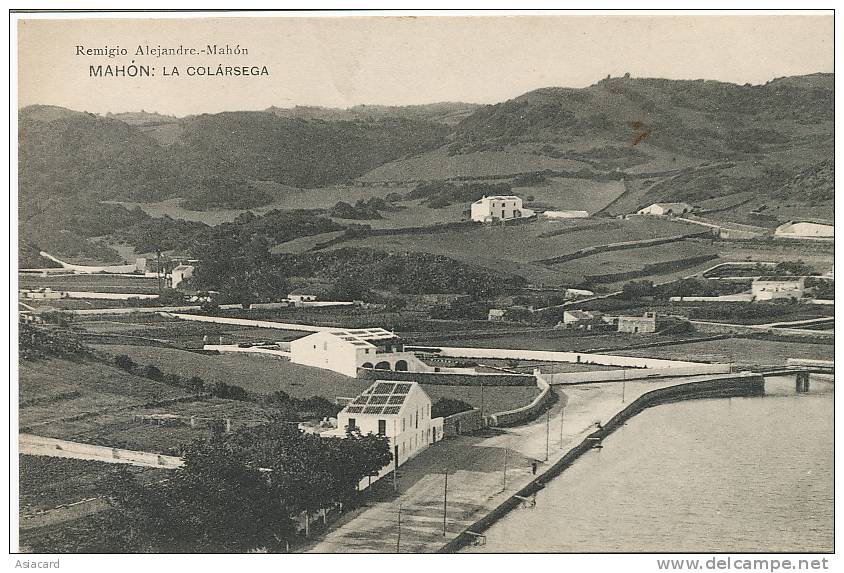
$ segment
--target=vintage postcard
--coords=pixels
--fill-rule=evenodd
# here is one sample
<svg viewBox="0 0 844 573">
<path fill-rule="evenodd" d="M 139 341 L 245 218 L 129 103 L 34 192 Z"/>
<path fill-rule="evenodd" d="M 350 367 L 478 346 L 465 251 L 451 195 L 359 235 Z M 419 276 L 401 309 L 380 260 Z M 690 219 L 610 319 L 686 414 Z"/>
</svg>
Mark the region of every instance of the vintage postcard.
<svg viewBox="0 0 844 573">
<path fill-rule="evenodd" d="M 231 553 L 696 553 L 693 565 L 654 558 L 651 569 L 742 568 L 750 553 L 800 553 L 792 560 L 767 560 L 768 569 L 825 569 L 834 546 L 834 17 L 831 11 L 730 13 L 686 12 L 403 13 L 387 12 L 66 13 L 12 12 L 12 196 L 17 261 L 11 418 L 13 545 L 20 567 L 58 567 L 40 554 Z"/>
</svg>

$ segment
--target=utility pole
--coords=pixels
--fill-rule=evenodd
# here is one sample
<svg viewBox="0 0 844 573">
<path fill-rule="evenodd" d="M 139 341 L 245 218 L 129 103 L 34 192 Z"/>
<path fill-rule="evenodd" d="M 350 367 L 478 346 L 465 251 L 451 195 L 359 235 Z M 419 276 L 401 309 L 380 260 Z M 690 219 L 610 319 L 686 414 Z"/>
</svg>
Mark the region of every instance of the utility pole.
<svg viewBox="0 0 844 573">
<path fill-rule="evenodd" d="M 447 524 L 446 520 L 447 516 L 447 499 L 448 477 L 448 470 L 446 469 L 444 476 L 444 487 L 443 510 L 443 537 L 447 536 L 446 535 L 446 528 Z"/>
<path fill-rule="evenodd" d="M 625 402 L 626 381 L 626 369 L 625 369 L 621 371 L 623 372 L 622 392 L 622 404 L 626 403 Z"/>
<path fill-rule="evenodd" d="M 481 396 L 481 414 L 483 420 L 484 412 L 484 388 L 483 381 L 481 378 L 480 382 Z"/>
<path fill-rule="evenodd" d="M 397 443 L 394 447 L 394 464 L 393 481 L 393 485 L 394 493 L 397 492 L 397 476 L 399 461 L 399 448 Z"/>
<path fill-rule="evenodd" d="M 398 510 L 398 529 L 396 545 L 396 552 L 400 554 L 401 531 L 401 513 L 402 507 L 399 503 Z"/>
<path fill-rule="evenodd" d="M 562 449 L 564 446 L 564 432 L 563 428 L 564 424 L 564 405 L 562 409 L 561 407 L 561 418 L 560 439 L 560 448 Z"/>
<path fill-rule="evenodd" d="M 550 438 L 550 407 L 546 412 L 546 448 L 545 461 L 549 460 Z"/>
<path fill-rule="evenodd" d="M 156 270 L 158 287 L 158 291 L 159 297 L 162 292 L 161 277 L 161 253 L 160 249 L 156 249 L 156 259 L 157 263 L 156 266 Z"/>
<path fill-rule="evenodd" d="M 507 472 L 508 452 L 509 450 L 508 445 L 505 445 L 504 452 L 503 480 L 503 487 L 502 491 L 506 491 L 507 477 Z"/>
</svg>

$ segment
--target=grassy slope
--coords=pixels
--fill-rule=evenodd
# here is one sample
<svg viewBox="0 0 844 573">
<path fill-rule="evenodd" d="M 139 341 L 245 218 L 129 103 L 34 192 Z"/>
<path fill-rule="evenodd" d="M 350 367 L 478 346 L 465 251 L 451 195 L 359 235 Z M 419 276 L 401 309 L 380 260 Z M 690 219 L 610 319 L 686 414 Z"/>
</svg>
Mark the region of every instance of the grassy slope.
<svg viewBox="0 0 844 573">
<path fill-rule="evenodd" d="M 375 168 L 359 178 L 363 181 L 405 181 L 443 179 L 465 176 L 481 176 L 504 175 L 538 171 L 548 169 L 562 171 L 577 171 L 588 166 L 581 162 L 564 159 L 558 159 L 530 154 L 523 150 L 485 151 L 468 154 L 449 156 L 443 148 L 406 159 L 392 162 Z"/>
<path fill-rule="evenodd" d="M 110 365 L 90 360 L 75 362 L 56 358 L 32 361 L 21 361 L 19 369 L 20 384 L 19 397 L 21 402 L 40 401 L 29 406 L 20 407 L 20 426 L 27 426 L 89 412 L 105 411 L 116 408 L 135 406 L 152 401 L 186 395 L 184 391 L 144 378 L 130 374 Z M 71 392 L 78 392 L 80 396 L 61 398 Z"/>
<path fill-rule="evenodd" d="M 76 502 L 86 498 L 96 497 L 102 493 L 98 485 L 101 480 L 117 467 L 113 464 L 84 460 L 68 459 L 39 456 L 21 455 L 19 469 L 20 501 L 22 513 L 43 509 L 52 509 L 59 505 Z M 143 482 L 165 478 L 168 470 L 162 470 L 125 466 Z"/>
<path fill-rule="evenodd" d="M 578 282 L 583 271 L 581 266 L 573 267 L 571 272 L 565 263 L 552 269 L 533 263 L 535 261 L 570 253 L 582 248 L 600 244 L 673 235 L 696 231 L 699 227 L 659 219 L 635 218 L 628 220 L 603 219 L 598 220 L 538 221 L 534 223 L 504 227 L 484 227 L 425 235 L 423 241 L 417 235 L 401 235 L 364 238 L 342 243 L 337 246 L 362 246 L 391 251 L 420 251 L 449 256 L 465 262 L 522 275 L 534 282 L 557 284 L 563 281 Z M 571 232 L 554 236 L 541 236 L 562 229 L 571 229 Z M 613 268 L 603 267 L 600 272 L 612 272 Z"/>
<path fill-rule="evenodd" d="M 295 364 L 277 358 L 254 355 L 222 354 L 218 356 L 206 355 L 174 349 L 125 345 L 112 345 L 99 347 L 113 354 L 127 354 L 140 364 L 153 363 L 183 376 L 197 375 L 207 382 L 222 382 L 241 386 L 250 391 L 258 393 L 269 393 L 281 389 L 295 397 L 305 398 L 317 395 L 332 399 L 337 396 L 354 396 L 367 387 L 367 383 L 350 378 L 335 372 Z"/>
</svg>

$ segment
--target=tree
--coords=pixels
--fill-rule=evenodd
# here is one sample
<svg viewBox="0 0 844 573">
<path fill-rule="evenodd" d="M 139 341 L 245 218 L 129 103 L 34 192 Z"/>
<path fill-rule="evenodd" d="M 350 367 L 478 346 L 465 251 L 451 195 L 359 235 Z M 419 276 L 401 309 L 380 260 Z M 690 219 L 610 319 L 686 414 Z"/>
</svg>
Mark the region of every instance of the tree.
<svg viewBox="0 0 844 573">
<path fill-rule="evenodd" d="M 185 386 L 190 392 L 195 393 L 201 393 L 204 389 L 204 383 L 203 379 L 197 376 L 193 376 L 185 382 Z"/>
<path fill-rule="evenodd" d="M 397 312 L 403 310 L 407 307 L 407 300 L 403 298 L 397 297 L 392 297 L 386 301 L 386 310 L 389 312 Z"/>
<path fill-rule="evenodd" d="M 137 365 L 127 354 L 122 354 L 115 357 L 114 360 L 116 366 L 128 372 L 132 372 Z"/>
<path fill-rule="evenodd" d="M 157 381 L 163 381 L 164 376 L 160 369 L 154 365 L 151 364 L 144 367 L 142 374 L 145 377 Z"/>
<path fill-rule="evenodd" d="M 346 273 L 338 277 L 338 278 L 329 294 L 330 298 L 334 300 L 344 301 L 363 300 L 368 300 L 372 295 L 367 282 L 361 275 L 350 273 Z"/>
<path fill-rule="evenodd" d="M 654 292 L 653 282 L 649 280 L 643 280 L 639 281 L 633 281 L 623 284 L 621 298 L 628 300 L 650 296 L 653 296 Z"/>
</svg>

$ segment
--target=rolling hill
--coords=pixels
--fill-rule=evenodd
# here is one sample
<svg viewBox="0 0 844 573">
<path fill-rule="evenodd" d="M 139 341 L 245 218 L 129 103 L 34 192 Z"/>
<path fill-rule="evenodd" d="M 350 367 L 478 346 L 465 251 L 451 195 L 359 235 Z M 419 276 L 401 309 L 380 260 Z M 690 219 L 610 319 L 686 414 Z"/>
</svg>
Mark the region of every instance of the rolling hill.
<svg viewBox="0 0 844 573">
<path fill-rule="evenodd" d="M 119 113 L 101 116 L 50 106 L 30 106 L 19 111 L 19 187 L 21 234 L 32 245 L 69 243 L 82 253 L 86 238 L 102 236 L 143 216 L 114 205 L 104 206 L 101 201 L 152 202 L 180 198 L 189 209 L 247 209 L 269 204 L 290 190 L 353 183 L 370 184 L 441 179 L 500 179 L 544 170 L 552 178 L 574 181 L 626 179 L 626 193 L 606 211 L 624 207 L 622 212 L 660 199 L 742 206 L 717 215 L 745 221 L 755 209 L 768 209 L 778 220 L 798 211 L 803 216 L 831 217 L 833 190 L 833 129 L 834 77 L 831 73 L 775 79 L 763 85 L 740 85 L 714 81 L 619 77 L 605 79 L 583 89 L 553 87 L 538 89 L 495 105 L 444 103 L 415 106 L 357 106 L 342 110 L 316 107 L 270 108 L 263 112 L 230 112 L 175 118 L 147 112 Z"/>
</svg>

